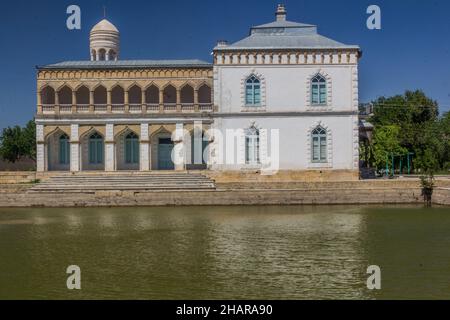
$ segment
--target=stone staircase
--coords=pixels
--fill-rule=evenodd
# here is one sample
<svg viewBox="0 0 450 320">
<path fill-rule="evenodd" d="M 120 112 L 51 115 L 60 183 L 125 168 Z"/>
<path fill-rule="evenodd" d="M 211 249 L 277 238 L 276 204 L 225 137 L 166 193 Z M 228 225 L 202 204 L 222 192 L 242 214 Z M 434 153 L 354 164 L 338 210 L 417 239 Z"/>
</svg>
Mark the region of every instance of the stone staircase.
<svg viewBox="0 0 450 320">
<path fill-rule="evenodd" d="M 201 174 L 181 173 L 156 173 L 122 174 L 83 174 L 54 176 L 34 186 L 28 190 L 28 193 L 56 193 L 60 192 L 77 193 L 94 193 L 100 191 L 155 191 L 198 190 L 216 190 L 215 182 L 209 178 Z"/>
</svg>

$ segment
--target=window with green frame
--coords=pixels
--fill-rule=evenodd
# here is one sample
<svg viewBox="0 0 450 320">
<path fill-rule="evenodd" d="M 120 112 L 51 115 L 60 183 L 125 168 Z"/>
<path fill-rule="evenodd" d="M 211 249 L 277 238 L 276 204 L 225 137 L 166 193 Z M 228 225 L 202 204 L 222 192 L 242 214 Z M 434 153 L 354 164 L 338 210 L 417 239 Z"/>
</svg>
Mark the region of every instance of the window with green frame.
<svg viewBox="0 0 450 320">
<path fill-rule="evenodd" d="M 326 105 L 327 103 L 327 84 L 326 80 L 322 75 L 318 74 L 316 76 L 312 78 L 311 83 L 311 104 L 314 105 Z"/>
<path fill-rule="evenodd" d="M 70 163 L 70 145 L 69 138 L 67 134 L 64 134 L 60 136 L 59 141 L 59 164 L 65 165 Z"/>
<path fill-rule="evenodd" d="M 261 104 L 261 84 L 259 79 L 254 75 L 251 75 L 246 81 L 245 86 L 245 104 L 248 106 L 260 106 Z"/>
<path fill-rule="evenodd" d="M 327 133 L 325 129 L 319 126 L 320 127 L 318 127 L 312 131 L 311 140 L 312 138 L 311 148 L 312 148 L 311 152 L 312 156 L 312 162 L 320 163 L 324 163 L 327 162 Z"/>
<path fill-rule="evenodd" d="M 103 137 L 99 134 L 96 132 L 89 137 L 89 163 L 92 164 L 103 164 L 104 154 L 104 146 Z"/>
<path fill-rule="evenodd" d="M 139 139 L 137 135 L 132 132 L 125 136 L 125 162 L 128 164 L 138 164 L 139 162 Z"/>
</svg>

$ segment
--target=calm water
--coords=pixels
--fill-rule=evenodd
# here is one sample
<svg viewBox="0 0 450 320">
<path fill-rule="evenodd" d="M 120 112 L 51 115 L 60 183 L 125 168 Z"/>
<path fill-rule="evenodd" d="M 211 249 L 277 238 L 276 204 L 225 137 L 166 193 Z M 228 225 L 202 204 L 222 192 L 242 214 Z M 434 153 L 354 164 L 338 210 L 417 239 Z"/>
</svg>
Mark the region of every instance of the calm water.
<svg viewBox="0 0 450 320">
<path fill-rule="evenodd" d="M 450 208 L 425 209 L 414 207 L 387 208 L 347 206 L 311 207 L 276 207 L 119 208 L 111 209 L 0 209 L 0 299 L 210 299 L 364 299 L 385 298 L 390 299 L 441 298 L 450 299 Z M 66 267 L 74 264 L 80 266 L 82 271 L 82 290 L 75 292 L 66 289 Z M 369 265 L 379 265 L 382 270 L 382 290 L 375 292 L 366 289 L 366 270 Z"/>
</svg>

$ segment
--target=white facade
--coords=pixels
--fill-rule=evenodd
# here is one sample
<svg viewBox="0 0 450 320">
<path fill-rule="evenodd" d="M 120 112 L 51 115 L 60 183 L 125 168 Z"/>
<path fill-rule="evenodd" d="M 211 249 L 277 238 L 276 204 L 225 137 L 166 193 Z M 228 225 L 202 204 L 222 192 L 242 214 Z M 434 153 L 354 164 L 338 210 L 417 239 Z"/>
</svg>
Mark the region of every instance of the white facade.
<svg viewBox="0 0 450 320">
<path fill-rule="evenodd" d="M 256 128 L 261 132 L 259 151 L 261 155 L 259 167 L 270 166 L 273 152 L 279 152 L 279 164 L 273 164 L 281 170 L 358 170 L 359 162 L 358 129 L 358 61 L 360 53 L 357 47 L 344 45 L 318 35 L 315 26 L 294 23 L 286 21 L 284 7 L 278 7 L 276 22 L 252 28 L 249 37 L 229 46 L 221 42 L 215 49 L 214 82 L 214 102 L 219 108 L 219 112 L 215 116 L 216 127 L 222 132 L 232 129 L 243 129 Z M 313 131 L 320 127 L 326 131 L 326 156 L 315 162 L 313 155 Z M 258 164 L 251 163 L 241 155 L 240 163 L 230 164 L 220 158 L 225 157 L 222 153 L 213 168 L 217 170 L 237 170 L 258 168 Z M 253 105 L 247 101 L 247 82 L 252 76 L 259 81 L 258 103 Z M 321 103 L 313 103 L 313 78 L 320 75 L 326 86 Z M 271 141 L 270 133 L 279 130 L 279 146 L 273 150 L 267 140 Z M 236 144 L 240 145 L 241 152 L 245 153 L 245 133 L 241 132 Z M 215 146 L 226 154 L 226 147 Z M 272 42 L 278 46 L 264 46 Z M 317 47 L 310 47 L 309 42 L 314 43 Z"/>
<path fill-rule="evenodd" d="M 108 171 L 127 170 L 133 171 L 170 170 L 185 170 L 193 158 L 192 139 L 189 135 L 203 122 L 204 133 L 194 139 L 205 149 L 203 160 L 194 164 L 215 171 L 234 171 L 260 170 L 266 172 L 291 171 L 344 171 L 357 174 L 359 168 L 358 101 L 358 63 L 361 53 L 358 46 L 346 45 L 319 35 L 316 26 L 287 21 L 284 6 L 278 6 L 275 22 L 251 28 L 249 36 L 230 45 L 220 42 L 214 50 L 214 64 L 197 61 L 117 61 L 119 52 L 119 31 L 109 22 L 104 20 L 94 27 L 91 33 L 91 62 L 68 62 L 44 67 L 45 72 L 62 71 L 71 76 L 79 71 L 80 77 L 70 93 L 67 83 L 57 78 L 61 74 L 53 73 L 55 79 L 44 77 L 39 84 L 37 126 L 38 137 L 37 162 L 38 171 L 57 170 L 83 171 L 88 170 Z M 61 136 L 70 139 L 70 162 L 61 162 L 61 154 L 54 153 L 62 146 Z M 93 74 L 99 70 L 110 78 L 87 79 L 83 74 Z M 94 132 L 100 144 L 92 151 L 92 136 Z M 173 78 L 174 70 L 193 78 Z M 166 165 L 167 154 L 171 149 L 173 165 Z M 135 159 L 131 163 L 126 161 L 126 155 Z M 154 93 L 148 89 L 159 85 Z M 161 76 L 144 77 L 148 69 L 148 74 Z M 170 77 L 163 81 L 161 75 Z M 129 78 L 132 72 L 136 78 Z"/>
</svg>

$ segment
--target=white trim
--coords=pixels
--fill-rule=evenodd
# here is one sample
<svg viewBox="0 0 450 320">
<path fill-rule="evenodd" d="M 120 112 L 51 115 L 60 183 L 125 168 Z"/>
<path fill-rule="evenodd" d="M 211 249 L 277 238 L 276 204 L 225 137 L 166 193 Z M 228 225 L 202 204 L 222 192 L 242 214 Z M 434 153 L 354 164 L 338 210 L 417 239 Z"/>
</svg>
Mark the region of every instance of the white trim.
<svg viewBox="0 0 450 320">
<path fill-rule="evenodd" d="M 246 112 L 258 112 L 258 111 L 262 112 L 266 111 L 266 80 L 264 76 L 260 73 L 259 73 L 253 68 L 242 77 L 240 85 L 241 89 L 240 96 L 241 94 L 241 111 Z M 252 106 L 246 105 L 246 80 L 253 75 L 260 80 L 260 92 L 261 98 L 260 105 L 256 106 Z"/>
<path fill-rule="evenodd" d="M 308 168 L 315 169 L 322 169 L 320 168 L 326 169 L 333 168 L 333 141 L 332 130 L 326 125 L 322 121 L 318 121 L 309 127 L 306 135 L 307 139 L 306 144 L 307 148 L 306 152 Z M 311 143 L 312 137 L 312 132 L 319 126 L 326 130 L 327 134 L 327 162 L 312 162 L 312 147 Z"/>
<path fill-rule="evenodd" d="M 305 103 L 307 111 L 333 111 L 332 104 L 332 79 L 330 75 L 322 71 L 322 69 L 316 69 L 316 72 L 310 74 L 306 81 L 306 99 Z M 311 102 L 311 82 L 313 78 L 318 75 L 320 75 L 326 79 L 327 97 L 327 101 L 326 105 L 313 105 Z"/>
</svg>

